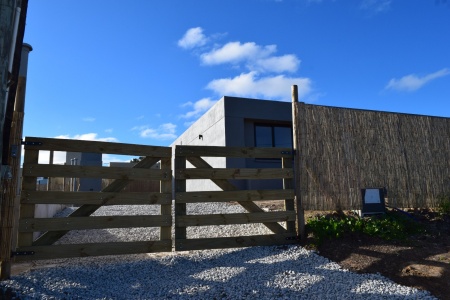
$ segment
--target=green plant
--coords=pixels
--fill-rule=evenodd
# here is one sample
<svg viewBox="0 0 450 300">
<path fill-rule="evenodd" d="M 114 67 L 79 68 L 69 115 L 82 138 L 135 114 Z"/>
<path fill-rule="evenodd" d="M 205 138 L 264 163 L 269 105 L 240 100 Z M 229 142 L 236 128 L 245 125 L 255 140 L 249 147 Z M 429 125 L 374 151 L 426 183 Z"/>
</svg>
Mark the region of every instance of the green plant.
<svg viewBox="0 0 450 300">
<path fill-rule="evenodd" d="M 438 211 L 441 215 L 442 214 L 450 215 L 450 195 L 446 195 L 439 198 L 438 199 L 439 203 L 438 204 Z"/>
<path fill-rule="evenodd" d="M 317 217 L 308 221 L 307 227 L 319 244 L 326 238 L 338 238 L 344 236 L 345 234 L 356 233 L 379 237 L 388 240 L 398 239 L 397 240 L 405 239 L 409 236 L 418 233 L 422 231 L 420 224 L 405 216 L 395 212 L 388 212 L 386 214 L 364 218 L 360 218 L 356 216 L 344 215 L 339 215 L 325 216 Z"/>
</svg>

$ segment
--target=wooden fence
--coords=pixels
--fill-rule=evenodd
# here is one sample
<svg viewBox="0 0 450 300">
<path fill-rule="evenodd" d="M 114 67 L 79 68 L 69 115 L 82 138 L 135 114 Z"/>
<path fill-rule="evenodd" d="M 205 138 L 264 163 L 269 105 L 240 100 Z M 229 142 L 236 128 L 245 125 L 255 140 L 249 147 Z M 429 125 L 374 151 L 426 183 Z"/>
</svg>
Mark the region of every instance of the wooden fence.
<svg viewBox="0 0 450 300">
<path fill-rule="evenodd" d="M 296 224 L 296 214 L 294 204 L 294 190 L 292 184 L 293 173 L 291 149 L 277 148 L 249 148 L 202 146 L 176 146 L 175 153 L 175 250 L 191 250 L 221 248 L 285 244 L 297 243 Z M 224 237 L 218 229 L 217 237 L 191 238 L 187 235 L 187 228 L 193 226 L 228 225 L 262 223 L 274 234 L 231 237 Z M 282 160 L 283 168 L 257 169 L 244 168 L 240 169 L 226 168 L 213 168 L 201 157 L 266 158 L 277 158 Z M 242 206 L 249 213 L 189 215 L 187 211 L 187 205 L 194 203 L 212 203 L 215 202 L 232 202 Z M 284 182 L 284 189 L 278 190 L 240 190 L 228 180 L 276 179 L 282 178 Z M 209 179 L 224 191 L 186 191 L 186 180 Z M 285 199 L 284 211 L 268 212 L 263 209 L 254 202 L 266 200 L 278 200 Z M 188 162 L 195 168 L 186 168 Z"/>
<path fill-rule="evenodd" d="M 390 205 L 398 207 L 436 207 L 440 196 L 450 193 L 450 118 L 444 118 L 341 108 L 310 105 L 293 101 L 295 137 L 298 151 L 298 186 L 302 209 L 310 210 L 360 209 L 362 204 L 361 195 L 361 188 L 382 187 L 387 188 L 387 197 Z"/>
<path fill-rule="evenodd" d="M 20 209 L 20 218 L 18 226 L 18 246 L 14 253 L 16 261 L 56 258 L 157 252 L 172 250 L 171 230 L 172 222 L 171 210 L 172 204 L 172 187 L 171 148 L 139 145 L 72 140 L 29 137 L 25 139 L 25 153 L 23 167 L 23 176 Z M 115 242 L 104 243 L 62 244 L 54 245 L 54 243 L 71 230 L 101 229 L 110 228 L 132 228 L 135 227 L 160 227 L 160 239 L 155 241 Z M 123 155 L 141 156 L 146 157 L 132 168 L 43 164 L 39 164 L 39 155 L 42 150 L 54 151 L 83 152 Z M 106 178 L 115 180 L 100 192 L 36 191 L 37 177 Z M 89 216 L 102 206 L 109 205 L 148 205 L 156 204 L 161 206 L 161 215 L 131 216 Z M 66 218 L 35 218 L 35 208 L 36 204 L 62 204 L 80 206 Z M 132 180 L 157 180 L 161 182 L 161 192 L 124 192 L 123 190 Z M 33 240 L 33 232 L 46 232 L 37 239 Z M 161 161 L 161 169 L 150 169 L 157 161 Z"/>
</svg>

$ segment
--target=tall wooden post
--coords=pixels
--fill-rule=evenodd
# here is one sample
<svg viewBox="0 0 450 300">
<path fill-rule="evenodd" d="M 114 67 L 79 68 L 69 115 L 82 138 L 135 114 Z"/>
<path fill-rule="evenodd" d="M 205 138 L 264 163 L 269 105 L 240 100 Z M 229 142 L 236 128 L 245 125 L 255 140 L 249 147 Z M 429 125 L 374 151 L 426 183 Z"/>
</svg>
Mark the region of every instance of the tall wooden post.
<svg viewBox="0 0 450 300">
<path fill-rule="evenodd" d="M 4 195 L 2 209 L 1 235 L 2 241 L 1 253 L 0 254 L 1 259 L 0 280 L 10 278 L 11 266 L 11 251 L 15 249 L 17 241 L 17 227 L 19 216 L 20 199 L 19 190 L 20 174 L 21 146 L 23 128 L 24 114 L 28 56 L 29 52 L 33 50 L 29 44 L 23 44 L 22 49 L 21 61 L 17 86 L 15 103 L 13 117 L 11 125 L 11 131 L 9 144 L 11 148 L 8 160 L 8 165 L 10 166 L 11 178 L 7 182 Z"/>
<path fill-rule="evenodd" d="M 304 103 L 298 103 L 298 89 L 297 85 L 293 85 L 291 90 L 292 94 L 292 115 L 293 137 L 294 163 L 294 176 L 295 198 L 295 202 L 297 214 L 297 233 L 300 237 L 302 241 L 306 241 L 306 231 L 305 224 L 304 209 L 302 203 L 302 183 L 300 179 L 303 171 L 305 173 L 304 164 L 304 158 L 302 153 L 302 149 L 299 149 L 299 145 L 304 144 L 299 140 L 304 137 L 299 135 L 300 126 L 300 117 L 304 119 L 304 114 L 299 114 L 299 108 L 300 104 L 304 109 Z"/>
</svg>

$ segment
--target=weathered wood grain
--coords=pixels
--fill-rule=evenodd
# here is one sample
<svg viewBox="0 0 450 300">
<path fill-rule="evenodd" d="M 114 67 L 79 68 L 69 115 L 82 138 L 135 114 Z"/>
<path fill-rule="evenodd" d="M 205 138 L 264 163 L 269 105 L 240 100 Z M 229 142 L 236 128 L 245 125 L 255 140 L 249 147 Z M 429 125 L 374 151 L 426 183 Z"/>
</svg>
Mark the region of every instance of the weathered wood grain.
<svg viewBox="0 0 450 300">
<path fill-rule="evenodd" d="M 177 156 L 196 157 L 194 156 L 202 157 L 200 156 L 209 157 L 229 157 L 252 158 L 274 158 L 291 157 L 292 153 L 290 148 L 274 148 L 252 147 L 233 147 L 211 146 L 177 146 L 175 150 L 175 155 Z"/>
<path fill-rule="evenodd" d="M 183 179 L 268 179 L 293 178 L 293 171 L 291 168 L 281 169 L 269 168 L 265 169 L 243 168 L 244 169 L 236 168 L 213 168 L 215 169 L 207 168 L 195 168 L 190 169 L 186 169 L 176 170 L 176 174 L 178 178 Z"/>
<path fill-rule="evenodd" d="M 175 245 L 175 251 L 182 251 L 195 250 L 210 249 L 233 248 L 240 247 L 263 246 L 278 245 L 297 244 L 298 240 L 296 236 L 290 233 L 286 233 L 284 234 L 265 235 L 253 236 L 227 237 L 194 239 L 177 239 Z"/>
<path fill-rule="evenodd" d="M 16 262 L 47 259 L 66 258 L 85 257 L 109 255 L 137 254 L 141 253 L 164 252 L 168 252 L 172 251 L 172 241 L 170 240 L 152 241 L 124 242 L 96 243 L 78 244 L 50 245 L 52 246 L 41 246 L 19 247 L 16 251 L 23 252 L 31 251 L 35 253 L 32 255 L 16 256 L 15 258 Z"/>
<path fill-rule="evenodd" d="M 294 189 L 285 189 L 283 190 L 250 190 L 228 191 L 212 191 L 190 192 L 182 192 L 176 193 L 177 202 L 180 203 L 224 202 L 235 201 L 243 202 L 246 201 L 259 201 L 278 200 L 292 198 L 294 197 Z"/>
<path fill-rule="evenodd" d="M 121 228 L 144 227 L 153 227 L 170 226 L 172 223 L 172 216 L 150 215 L 137 215 L 135 216 L 106 216 L 59 218 L 24 218 L 19 221 L 19 232 L 51 231 L 72 230 L 102 229 L 111 228 Z"/>
<path fill-rule="evenodd" d="M 240 213 L 220 214 L 198 215 L 177 216 L 175 223 L 175 227 L 198 226 L 222 225 L 239 224 L 261 223 L 268 222 L 280 222 L 295 221 L 296 215 L 294 211 L 276 211 L 274 212 L 252 213 Z"/>
<path fill-rule="evenodd" d="M 144 192 L 74 192 L 52 191 L 23 191 L 21 197 L 22 204 L 55 204 L 78 205 L 89 204 L 102 206 L 107 205 L 142 205 L 155 204 L 170 205 L 172 202 L 172 193 Z"/>
<path fill-rule="evenodd" d="M 24 142 L 31 143 L 33 142 L 38 143 L 42 143 L 41 145 L 37 144 L 33 145 L 26 145 L 25 149 L 62 151 L 73 152 L 85 152 L 124 155 L 128 155 L 132 154 L 138 156 L 165 157 L 172 157 L 172 150 L 168 147 L 154 146 L 140 145 L 136 144 L 114 143 L 94 141 L 89 141 L 66 139 L 55 139 L 39 137 L 26 137 Z"/>
</svg>

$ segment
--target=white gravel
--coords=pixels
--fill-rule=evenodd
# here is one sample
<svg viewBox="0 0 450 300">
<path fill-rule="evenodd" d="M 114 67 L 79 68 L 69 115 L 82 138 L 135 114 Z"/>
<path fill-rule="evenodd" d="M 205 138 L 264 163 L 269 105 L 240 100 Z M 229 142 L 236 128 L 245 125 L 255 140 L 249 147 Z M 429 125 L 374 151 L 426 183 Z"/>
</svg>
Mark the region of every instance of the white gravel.
<svg viewBox="0 0 450 300">
<path fill-rule="evenodd" d="M 118 256 L 95 257 L 76 259 L 62 259 L 37 263 L 38 267 L 0 283 L 0 287 L 13 289 L 21 299 L 436 299 L 427 292 L 399 285 L 378 274 L 357 274 L 343 269 L 337 264 L 299 246 L 272 246 L 231 249 L 194 251 Z M 156 240 L 159 235 L 159 228 L 137 228 L 132 230 L 118 229 L 82 231 L 69 232 L 59 243 L 78 243 L 108 241 L 123 241 Z M 188 228 L 188 238 L 222 236 L 268 234 L 264 226 L 258 224 L 242 226 L 211 226 Z M 94 215 L 112 215 L 155 214 L 159 213 L 159 206 L 114 206 L 101 208 Z M 188 213 L 192 214 L 201 212 L 202 214 L 244 212 L 241 207 L 218 203 L 205 205 L 188 205 Z M 67 213 L 72 209 L 68 209 L 63 213 Z"/>
</svg>

